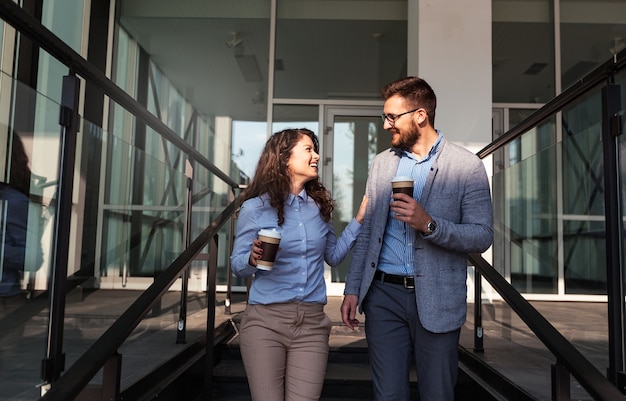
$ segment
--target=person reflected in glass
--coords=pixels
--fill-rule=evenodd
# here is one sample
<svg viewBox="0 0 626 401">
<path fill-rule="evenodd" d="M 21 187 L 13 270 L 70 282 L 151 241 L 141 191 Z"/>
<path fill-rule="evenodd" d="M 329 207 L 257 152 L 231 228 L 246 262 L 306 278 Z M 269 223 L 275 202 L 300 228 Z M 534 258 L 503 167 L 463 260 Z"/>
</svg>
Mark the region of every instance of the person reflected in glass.
<svg viewBox="0 0 626 401">
<path fill-rule="evenodd" d="M 253 180 L 242 194 L 243 201 L 239 213 L 231 261 L 233 273 L 239 277 L 254 277 L 250 288 L 247 307 L 243 314 L 239 332 L 241 353 L 253 401 L 318 400 L 322 390 L 328 357 L 331 320 L 323 310 L 327 300 L 324 272 L 324 263 L 337 266 L 349 252 L 359 233 L 367 202 L 365 196 L 357 214 L 337 239 L 332 222 L 333 200 L 318 176 L 319 151 L 317 135 L 307 129 L 286 129 L 272 135 L 266 143 L 259 160 Z M 258 233 L 262 229 L 276 230 L 282 235 L 272 270 L 261 270 L 259 263 L 263 255 Z"/>
<path fill-rule="evenodd" d="M 42 265 L 43 253 L 40 240 L 30 227 L 39 227 L 39 222 L 33 221 L 29 222 L 29 208 L 33 207 L 29 198 L 31 181 L 31 171 L 29 167 L 29 160 L 22 141 L 18 134 L 13 134 L 9 143 L 11 150 L 8 166 L 9 182 L 0 182 L 0 234 L 2 250 L 0 264 L 1 277 L 0 286 L 0 297 L 14 297 L 24 293 L 21 284 L 25 270 L 35 271 Z M 27 260 L 33 266 L 27 266 Z"/>
<path fill-rule="evenodd" d="M 493 220 L 489 181 L 484 164 L 477 156 L 466 149 L 446 140 L 442 132 L 435 129 L 436 96 L 430 85 L 420 77 L 407 77 L 387 84 L 382 90 L 384 105 L 383 123 L 391 138 L 391 147 L 377 155 L 371 165 L 365 191 L 369 201 L 362 232 L 355 245 L 351 264 L 347 275 L 341 312 L 343 321 L 351 330 L 358 326 L 357 312 L 365 312 L 365 329 L 376 401 L 411 400 L 409 380 L 410 366 L 416 364 L 420 401 L 454 401 L 454 389 L 458 374 L 458 344 L 461 327 L 465 321 L 467 310 L 466 300 L 467 254 L 485 252 L 493 241 Z M 413 182 L 412 195 L 392 192 L 391 180 L 398 176 L 408 176 Z"/>
</svg>

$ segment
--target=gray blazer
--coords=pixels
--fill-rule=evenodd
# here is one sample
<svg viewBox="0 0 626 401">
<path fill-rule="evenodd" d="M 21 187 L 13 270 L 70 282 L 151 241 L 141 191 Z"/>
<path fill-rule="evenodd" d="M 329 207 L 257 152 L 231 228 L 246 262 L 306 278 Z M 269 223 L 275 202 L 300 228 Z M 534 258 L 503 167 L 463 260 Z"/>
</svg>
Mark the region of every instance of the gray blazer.
<svg viewBox="0 0 626 401">
<path fill-rule="evenodd" d="M 432 235 L 427 236 L 417 233 L 414 249 L 415 271 L 415 292 L 419 316 L 423 327 L 432 332 L 441 333 L 458 329 L 465 321 L 467 309 L 466 301 L 467 253 L 482 253 L 491 246 L 493 239 L 493 217 L 489 182 L 483 163 L 475 154 L 442 138 L 441 148 L 428 176 L 419 202 L 437 223 L 438 227 Z M 396 173 L 400 157 L 397 149 L 391 148 L 377 155 L 371 165 L 365 192 L 369 198 L 364 223 L 354 248 L 352 261 L 347 275 L 344 293 L 358 295 L 360 312 L 378 264 L 391 196 L 390 180 Z"/>
</svg>

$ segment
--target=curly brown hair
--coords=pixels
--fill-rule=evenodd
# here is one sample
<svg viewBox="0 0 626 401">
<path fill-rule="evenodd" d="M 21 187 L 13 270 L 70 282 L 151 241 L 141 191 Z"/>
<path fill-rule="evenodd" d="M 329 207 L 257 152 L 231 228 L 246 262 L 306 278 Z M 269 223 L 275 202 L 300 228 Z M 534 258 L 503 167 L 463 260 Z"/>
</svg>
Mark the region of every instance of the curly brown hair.
<svg viewBox="0 0 626 401">
<path fill-rule="evenodd" d="M 289 171 L 288 162 L 294 147 L 303 136 L 308 136 L 313 141 L 315 153 L 319 153 L 319 143 L 316 135 L 308 129 L 302 128 L 298 129 L 287 129 L 273 134 L 267 141 L 259 159 L 252 181 L 242 194 L 242 201 L 265 194 L 269 197 L 271 206 L 278 210 L 278 225 L 282 226 L 284 222 L 284 205 L 290 191 L 291 175 Z M 305 183 L 304 187 L 308 196 L 312 197 L 320 209 L 320 213 L 324 221 L 330 221 L 335 204 L 329 192 L 318 177 Z"/>
</svg>

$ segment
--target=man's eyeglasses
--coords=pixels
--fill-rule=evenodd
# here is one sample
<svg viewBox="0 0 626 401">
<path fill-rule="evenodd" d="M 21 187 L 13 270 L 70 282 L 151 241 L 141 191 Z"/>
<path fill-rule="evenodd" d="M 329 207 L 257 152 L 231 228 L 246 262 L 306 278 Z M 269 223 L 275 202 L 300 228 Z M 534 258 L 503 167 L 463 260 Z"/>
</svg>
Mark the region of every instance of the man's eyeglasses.
<svg viewBox="0 0 626 401">
<path fill-rule="evenodd" d="M 415 109 L 402 113 L 396 115 L 392 114 L 381 114 L 381 116 L 383 124 L 387 121 L 391 124 L 395 124 L 396 121 L 402 116 L 411 113 L 415 112 L 420 109 L 422 108 L 420 107 Z"/>
</svg>

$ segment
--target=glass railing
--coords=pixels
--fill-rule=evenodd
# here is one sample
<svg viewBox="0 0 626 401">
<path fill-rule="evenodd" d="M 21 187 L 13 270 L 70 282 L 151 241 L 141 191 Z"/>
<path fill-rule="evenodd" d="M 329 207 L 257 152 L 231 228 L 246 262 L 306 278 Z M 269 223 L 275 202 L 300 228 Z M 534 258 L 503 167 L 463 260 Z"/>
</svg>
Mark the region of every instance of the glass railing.
<svg viewBox="0 0 626 401">
<path fill-rule="evenodd" d="M 109 132 L 82 118 L 79 127 L 71 212 L 70 245 L 62 336 L 58 340 L 64 352 L 63 371 L 74 364 L 181 254 L 227 207 L 236 195 L 231 185 L 188 157 L 184 151 L 168 145 L 169 158 L 146 153 L 126 141 L 123 133 Z M 1 87 L 14 89 L 0 91 L 2 105 L 20 98 L 20 110 L 34 119 L 30 131 L 21 127 L 15 116 L 0 115 L 2 131 L 16 133 L 1 136 L 12 161 L 4 166 L 7 179 L 0 184 L 0 273 L 0 380 L 3 384 L 3 398 L 19 400 L 35 400 L 42 394 L 42 361 L 46 359 L 50 341 L 55 341 L 49 334 L 50 283 L 54 268 L 55 219 L 57 210 L 61 135 L 59 120 L 60 104 L 23 85 L 4 74 L 0 74 Z M 184 345 L 203 341 L 207 328 L 208 249 L 206 245 L 196 258 L 189 263 L 186 298 L 181 298 L 182 278 L 178 278 L 164 295 L 155 301 L 149 312 L 117 351 L 123 355 L 120 376 L 123 390 L 179 352 Z M 225 224 L 217 233 L 221 250 L 217 256 L 218 278 L 226 283 L 230 224 Z M 102 383 L 103 375 L 101 370 L 91 381 L 92 385 Z M 98 224 L 83 224 L 87 219 Z"/>
<path fill-rule="evenodd" d="M 461 345 L 468 350 L 476 349 L 483 360 L 517 386 L 538 399 L 551 399 L 555 391 L 563 398 L 566 390 L 573 399 L 614 399 L 595 390 L 607 388 L 601 377 L 607 378 L 622 392 L 620 377 L 624 374 L 624 293 L 624 262 L 621 251 L 624 247 L 624 199 L 626 194 L 624 160 L 626 145 L 623 133 L 623 119 L 626 102 L 626 75 L 622 51 L 619 70 L 609 61 L 602 71 L 596 71 L 597 83 L 574 95 L 576 86 L 524 121 L 525 129 L 513 128 L 506 143 L 486 148 L 483 154 L 495 159 L 493 176 L 494 222 L 493 268 L 511 284 L 511 289 L 494 288 L 485 283 L 478 301 L 482 304 L 481 314 L 468 315 L 468 328 L 477 322 L 479 335 L 462 337 Z M 506 291 L 523 295 L 538 314 L 539 319 L 518 314 L 526 308 L 513 305 L 505 295 Z M 572 366 L 566 355 L 557 351 L 562 344 L 573 346 L 572 353 L 582 356 L 581 366 Z M 609 100 L 605 93 L 607 82 L 620 93 Z M 620 240 L 613 252 L 620 258 L 610 257 L 611 241 Z M 499 358 L 492 353 L 495 347 L 499 354 L 520 356 L 515 358 Z M 614 142 L 615 152 L 606 149 L 609 142 Z M 612 155 L 617 157 L 617 165 L 610 167 Z M 614 219 L 610 216 L 617 211 L 623 213 Z M 612 183 L 609 176 L 614 173 L 617 178 Z M 563 380 L 554 379 L 565 371 Z M 612 134 L 606 137 L 607 125 Z"/>
</svg>

